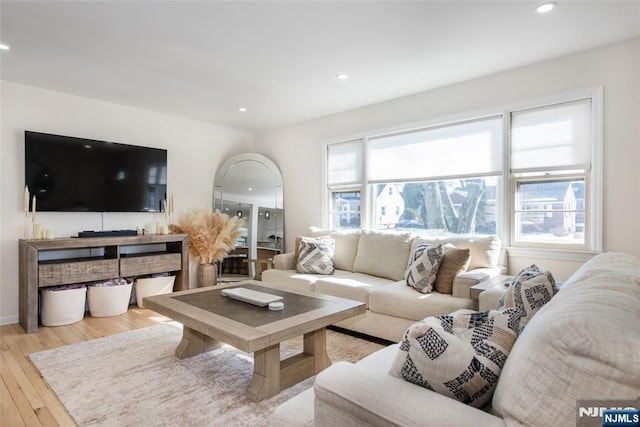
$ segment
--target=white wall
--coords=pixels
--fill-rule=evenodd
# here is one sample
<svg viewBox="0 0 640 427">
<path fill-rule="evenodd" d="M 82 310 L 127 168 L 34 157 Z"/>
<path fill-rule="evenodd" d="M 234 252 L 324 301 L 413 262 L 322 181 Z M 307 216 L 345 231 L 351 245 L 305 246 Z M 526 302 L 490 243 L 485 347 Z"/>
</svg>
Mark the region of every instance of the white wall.
<svg viewBox="0 0 640 427">
<path fill-rule="evenodd" d="M 29 130 L 168 149 L 168 192 L 174 194 L 175 213 L 196 207 L 211 207 L 212 202 L 214 174 L 220 164 L 229 157 L 238 153 L 254 151 L 254 133 L 179 118 L 3 81 L 0 84 L 0 123 L 1 127 L 0 156 L 0 324 L 15 323 L 18 319 L 18 239 L 23 238 L 24 144 L 24 130 Z M 102 213 L 38 213 L 38 220 L 48 228 L 53 228 L 57 237 L 77 235 L 80 230 L 103 230 Z M 164 219 L 162 214 L 140 213 L 104 213 L 104 229 L 131 229 Z M 193 287 L 196 272 L 192 269 L 190 276 Z"/>
<path fill-rule="evenodd" d="M 283 173 L 285 194 L 285 232 L 287 249 L 292 249 L 295 236 L 305 234 L 310 225 L 321 225 L 321 140 L 348 135 L 369 130 L 381 129 L 499 106 L 528 99 L 533 99 L 596 86 L 604 86 L 604 250 L 628 252 L 640 257 L 640 176 L 637 165 L 640 161 L 640 59 L 640 38 L 559 58 L 451 86 L 414 95 L 258 134 L 256 140 L 258 151 L 275 160 Z M 569 276 L 581 263 L 581 256 L 558 261 L 556 255 L 540 253 L 533 258 L 529 255 L 510 255 L 509 260 L 510 271 L 515 271 L 534 262 L 553 271 L 561 281 Z"/>
</svg>

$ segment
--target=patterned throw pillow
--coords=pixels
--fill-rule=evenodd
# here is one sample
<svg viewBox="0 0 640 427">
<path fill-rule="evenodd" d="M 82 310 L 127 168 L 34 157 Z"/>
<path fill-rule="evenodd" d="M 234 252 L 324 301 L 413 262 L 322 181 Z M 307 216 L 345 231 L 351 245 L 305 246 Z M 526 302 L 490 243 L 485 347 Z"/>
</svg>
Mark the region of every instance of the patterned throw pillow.
<svg viewBox="0 0 640 427">
<path fill-rule="evenodd" d="M 477 408 L 481 407 L 489 401 L 497 384 L 501 370 L 518 335 L 516 324 L 520 316 L 520 311 L 515 308 L 502 311 L 497 311 L 429 317 L 409 327 L 405 334 L 390 370 L 390 374 Z"/>
<path fill-rule="evenodd" d="M 406 284 L 422 293 L 430 293 L 433 289 L 433 285 L 435 281 L 438 270 L 444 254 L 442 244 L 435 246 L 425 242 L 419 242 L 416 246 L 414 252 L 410 258 L 406 278 Z"/>
<path fill-rule="evenodd" d="M 455 277 L 467 271 L 467 269 L 471 261 L 471 254 L 469 249 L 456 248 L 453 244 L 448 243 L 443 245 L 444 253 L 440 266 L 437 273 L 434 285 L 435 289 L 440 293 L 447 294 L 451 294 Z"/>
<path fill-rule="evenodd" d="M 522 316 L 519 322 L 519 331 L 521 331 L 528 322 L 540 308 L 550 301 L 553 296 L 557 293 L 558 289 L 551 273 L 547 271 L 543 271 L 534 264 L 520 271 L 514 278 L 498 304 L 497 309 L 500 310 L 515 307 L 521 310 Z"/>
<path fill-rule="evenodd" d="M 301 273 L 305 273 L 329 275 L 334 272 L 333 260 L 335 247 L 335 240 L 328 238 L 317 239 L 311 238 L 301 237 L 299 243 L 299 254 L 296 265 L 297 272 Z"/>
</svg>

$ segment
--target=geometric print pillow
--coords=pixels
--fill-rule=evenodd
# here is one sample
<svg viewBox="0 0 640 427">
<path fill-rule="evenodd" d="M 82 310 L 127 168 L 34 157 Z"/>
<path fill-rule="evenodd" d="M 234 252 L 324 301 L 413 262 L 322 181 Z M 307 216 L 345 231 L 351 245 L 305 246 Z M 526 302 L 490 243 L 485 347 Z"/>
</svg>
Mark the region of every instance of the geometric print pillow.
<svg viewBox="0 0 640 427">
<path fill-rule="evenodd" d="M 334 272 L 334 266 L 333 262 L 335 247 L 335 240 L 330 238 L 323 238 L 317 239 L 313 238 L 301 237 L 299 244 L 299 254 L 296 265 L 297 272 L 304 273 L 329 275 Z"/>
<path fill-rule="evenodd" d="M 417 290 L 422 293 L 429 293 L 433 290 L 433 286 L 435 282 L 438 270 L 443 258 L 444 252 L 442 244 L 435 246 L 426 242 L 419 242 L 409 260 L 409 264 L 407 269 L 406 280 L 407 285 Z"/>
<path fill-rule="evenodd" d="M 547 271 L 543 271 L 534 264 L 520 271 L 514 278 L 498 304 L 497 310 L 514 307 L 521 310 L 522 314 L 518 326 L 520 332 L 541 307 L 551 300 L 558 290 L 556 283 L 551 273 Z"/>
<path fill-rule="evenodd" d="M 514 308 L 500 312 L 496 310 L 487 312 L 429 317 L 409 327 L 405 334 L 390 370 L 389 374 L 395 376 L 477 408 L 483 407 L 490 400 L 497 384 L 501 370 L 518 335 L 517 327 L 520 311 Z"/>
</svg>

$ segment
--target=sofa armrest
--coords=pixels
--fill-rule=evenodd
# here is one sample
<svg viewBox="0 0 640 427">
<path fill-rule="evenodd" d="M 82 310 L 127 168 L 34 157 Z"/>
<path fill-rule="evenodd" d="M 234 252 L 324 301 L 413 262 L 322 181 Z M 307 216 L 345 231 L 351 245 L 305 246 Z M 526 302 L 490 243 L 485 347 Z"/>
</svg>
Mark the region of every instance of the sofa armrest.
<svg viewBox="0 0 640 427">
<path fill-rule="evenodd" d="M 296 266 L 295 254 L 292 252 L 290 253 L 278 254 L 273 257 L 273 265 L 275 269 L 282 270 L 295 270 Z"/>
<path fill-rule="evenodd" d="M 315 402 L 315 425 L 320 426 L 338 425 L 343 426 L 408 426 L 481 425 L 485 427 L 504 426 L 503 420 L 495 416 L 390 375 L 385 372 L 345 362 L 337 362 L 317 376 L 314 384 Z"/>
<path fill-rule="evenodd" d="M 458 275 L 454 279 L 453 283 L 452 296 L 460 298 L 470 298 L 470 288 L 482 281 L 505 273 L 506 271 L 506 266 L 498 265 L 494 267 L 477 268 Z"/>
</svg>

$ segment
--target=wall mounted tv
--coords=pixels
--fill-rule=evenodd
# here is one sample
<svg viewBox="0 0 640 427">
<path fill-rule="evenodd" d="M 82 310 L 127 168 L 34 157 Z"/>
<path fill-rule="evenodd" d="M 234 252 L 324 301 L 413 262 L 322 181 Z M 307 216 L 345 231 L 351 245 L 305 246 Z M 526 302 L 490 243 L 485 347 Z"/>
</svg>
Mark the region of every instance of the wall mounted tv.
<svg viewBox="0 0 640 427">
<path fill-rule="evenodd" d="M 28 186 L 31 194 L 36 196 L 36 207 L 38 211 L 91 212 L 160 212 L 164 210 L 167 186 L 167 150 L 35 132 L 25 130 L 25 182 Z"/>
</svg>

